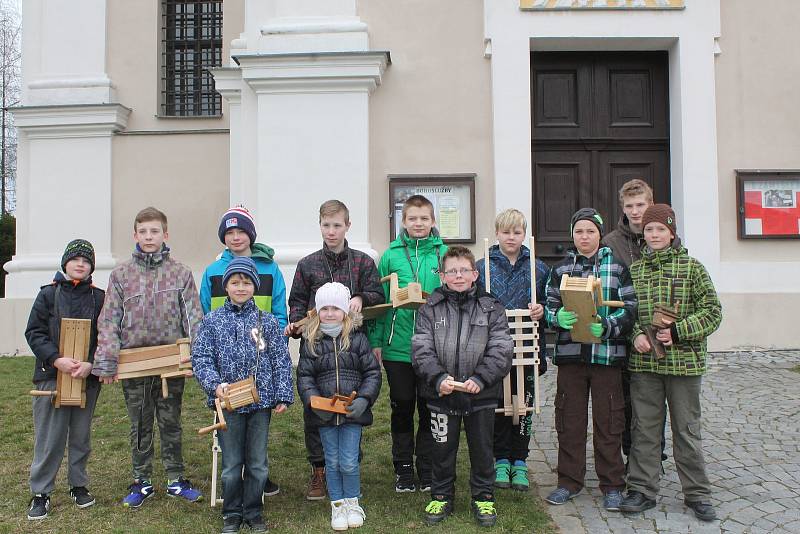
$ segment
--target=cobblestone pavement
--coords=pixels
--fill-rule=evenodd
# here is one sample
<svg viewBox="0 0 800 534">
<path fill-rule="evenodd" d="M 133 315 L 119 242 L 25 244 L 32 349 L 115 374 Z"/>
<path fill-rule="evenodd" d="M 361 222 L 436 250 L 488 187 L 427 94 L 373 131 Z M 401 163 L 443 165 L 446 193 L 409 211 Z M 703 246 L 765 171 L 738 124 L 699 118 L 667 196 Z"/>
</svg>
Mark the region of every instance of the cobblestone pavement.
<svg viewBox="0 0 800 534">
<path fill-rule="evenodd" d="M 594 470 L 590 421 L 587 449 L 587 486 L 573 501 L 561 506 L 546 505 L 556 523 L 564 533 L 650 533 L 683 532 L 800 533 L 800 374 L 790 370 L 800 364 L 800 351 L 712 353 L 702 388 L 703 442 L 708 474 L 712 484 L 712 501 L 721 520 L 710 523 L 700 522 L 685 506 L 671 451 L 671 434 L 668 424 L 666 474 L 663 478 L 656 508 L 629 516 L 605 511 Z M 540 418 L 534 421 L 534 432 L 529 459 L 531 475 L 540 495 L 544 497 L 554 488 L 557 480 L 557 437 L 554 429 L 552 400 L 555 390 L 556 367 L 552 368 L 542 379 L 542 399 L 544 403 Z"/>
</svg>

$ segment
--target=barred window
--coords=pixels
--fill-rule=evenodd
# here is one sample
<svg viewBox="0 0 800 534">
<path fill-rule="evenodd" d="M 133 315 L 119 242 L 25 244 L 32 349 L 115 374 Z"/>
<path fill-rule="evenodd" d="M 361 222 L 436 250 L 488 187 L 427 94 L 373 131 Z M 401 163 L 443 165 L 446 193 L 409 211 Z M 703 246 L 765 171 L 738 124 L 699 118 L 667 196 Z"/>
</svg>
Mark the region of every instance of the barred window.
<svg viewBox="0 0 800 534">
<path fill-rule="evenodd" d="M 162 0 L 162 41 L 161 116 L 215 116 L 221 114 L 221 97 L 214 89 L 213 78 L 207 69 L 222 65 L 222 0 Z"/>
</svg>

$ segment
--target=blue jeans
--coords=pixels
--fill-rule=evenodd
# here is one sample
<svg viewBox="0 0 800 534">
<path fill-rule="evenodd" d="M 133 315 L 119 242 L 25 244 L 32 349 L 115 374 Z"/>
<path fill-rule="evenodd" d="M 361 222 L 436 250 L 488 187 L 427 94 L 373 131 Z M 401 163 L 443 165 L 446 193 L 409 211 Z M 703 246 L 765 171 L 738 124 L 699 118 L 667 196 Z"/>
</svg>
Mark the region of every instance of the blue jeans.
<svg viewBox="0 0 800 534">
<path fill-rule="evenodd" d="M 226 413 L 227 430 L 218 432 L 222 453 L 223 517 L 237 515 L 246 520 L 252 520 L 262 516 L 262 495 L 268 475 L 267 440 L 271 411 L 266 409 L 244 414 L 230 412 Z"/>
<path fill-rule="evenodd" d="M 324 426 L 319 428 L 320 435 L 325 455 L 327 488 L 330 500 L 334 501 L 346 498 L 355 498 L 360 496 L 359 448 L 362 426 L 358 424 L 346 424 L 338 426 Z"/>
</svg>

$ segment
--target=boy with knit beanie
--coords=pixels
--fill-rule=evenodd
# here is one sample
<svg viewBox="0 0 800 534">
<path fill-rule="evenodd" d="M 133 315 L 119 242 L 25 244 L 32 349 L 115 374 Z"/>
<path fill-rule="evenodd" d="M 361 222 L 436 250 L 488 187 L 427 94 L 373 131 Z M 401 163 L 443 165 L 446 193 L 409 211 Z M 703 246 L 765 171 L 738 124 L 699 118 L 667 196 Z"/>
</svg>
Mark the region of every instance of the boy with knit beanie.
<svg viewBox="0 0 800 534">
<path fill-rule="evenodd" d="M 664 430 L 663 422 L 666 415 L 666 403 L 669 407 L 673 444 L 673 453 L 686 504 L 702 521 L 713 521 L 717 516 L 710 501 L 710 485 L 702 452 L 700 395 L 703 375 L 706 370 L 707 337 L 719 327 L 722 317 L 720 303 L 711 279 L 703 265 L 687 253 L 677 240 L 676 218 L 673 209 L 665 204 L 656 204 L 647 209 L 642 220 L 646 245 L 643 257 L 631 265 L 631 275 L 639 300 L 638 314 L 630 338 L 634 347 L 628 365 L 631 375 L 631 396 L 634 421 L 633 441 L 629 457 L 628 492 L 620 507 L 623 512 L 640 512 L 654 507 L 659 488 L 660 451 Z M 658 305 L 672 307 L 678 318 L 667 326 L 663 323 L 652 325 L 654 308 Z M 655 330 L 655 339 L 664 346 L 665 355 L 659 359 L 644 331 L 646 327 Z"/>
<path fill-rule="evenodd" d="M 91 277 L 95 263 L 95 252 L 90 242 L 77 238 L 66 246 L 61 263 L 61 271 L 56 273 L 53 282 L 42 287 L 33 304 L 25 333 L 26 339 L 35 357 L 33 381 L 37 390 L 52 391 L 56 389 L 57 372 L 69 373 L 75 379 L 86 379 L 86 407 L 70 406 L 54 407 L 51 397 L 33 397 L 34 441 L 34 456 L 30 470 L 30 486 L 32 497 L 27 515 L 28 520 L 46 519 L 50 509 L 50 495 L 54 489 L 56 476 L 64 456 L 65 449 L 69 449 L 69 467 L 67 477 L 70 488 L 70 495 L 79 509 L 95 505 L 95 500 L 86 487 L 89 481 L 86 467 L 91 448 L 90 441 L 91 421 L 101 387 L 96 377 L 90 374 L 97 344 L 97 321 L 103 305 L 104 291 L 93 286 Z M 82 362 L 59 354 L 61 318 L 92 320 L 88 361 Z"/>
<path fill-rule="evenodd" d="M 192 358 L 194 375 L 207 395 L 207 406 L 213 409 L 216 399 L 223 398 L 228 385 L 251 377 L 255 378 L 258 400 L 226 414 L 227 429 L 218 433 L 222 450 L 223 516 L 223 533 L 239 532 L 241 525 L 246 523 L 252 532 L 267 532 L 263 516 L 262 494 L 268 478 L 267 440 L 272 413 L 282 414 L 293 400 L 291 359 L 275 315 L 263 311 L 256 306 L 253 296 L 257 293 L 261 282 L 256 264 L 250 257 L 235 257 L 228 263 L 221 282 L 228 295 L 223 305 L 204 317 L 192 348 Z M 245 335 L 230 335 L 231 331 L 247 333 Z"/>
<path fill-rule="evenodd" d="M 618 512 L 625 483 L 621 447 L 625 420 L 621 371 L 626 362 L 626 337 L 632 327 L 636 310 L 636 298 L 628 269 L 614 257 L 610 248 L 599 246 L 605 225 L 599 213 L 591 208 L 582 208 L 572 215 L 570 229 L 576 247 L 569 250 L 567 258 L 552 268 L 548 283 L 545 319 L 558 332 L 553 362 L 558 368 L 555 407 L 555 422 L 559 445 L 558 460 L 558 487 L 545 498 L 550 504 L 563 505 L 574 497 L 583 489 L 586 469 L 586 448 L 589 395 L 591 391 L 595 468 L 604 497 L 604 509 Z M 602 306 L 597 309 L 597 321 L 590 325 L 592 335 L 600 339 L 600 343 L 583 343 L 574 341 L 570 335 L 578 316 L 563 307 L 560 290 L 562 279 L 566 275 L 583 278 L 592 276 L 601 281 L 604 300 L 622 300 L 625 306 L 617 309 Z"/>
</svg>

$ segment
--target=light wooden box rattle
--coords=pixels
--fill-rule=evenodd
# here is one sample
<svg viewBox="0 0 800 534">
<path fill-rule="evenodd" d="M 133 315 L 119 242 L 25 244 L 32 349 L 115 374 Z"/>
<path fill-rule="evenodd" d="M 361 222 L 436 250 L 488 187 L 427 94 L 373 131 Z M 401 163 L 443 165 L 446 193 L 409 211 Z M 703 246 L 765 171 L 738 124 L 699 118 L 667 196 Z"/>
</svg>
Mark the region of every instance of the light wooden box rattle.
<svg viewBox="0 0 800 534">
<path fill-rule="evenodd" d="M 348 413 L 346 409 L 355 399 L 358 394 L 354 391 L 348 396 L 336 394 L 331 397 L 315 396 L 310 396 L 310 406 L 312 409 L 325 411 L 343 415 Z"/>
<path fill-rule="evenodd" d="M 183 363 L 181 361 L 190 358 L 191 351 L 189 338 L 180 338 L 173 344 L 119 350 L 118 372 L 117 376 L 120 380 L 150 376 L 159 376 L 162 381 L 162 397 L 167 398 L 168 394 L 167 379 L 171 378 L 191 376 L 191 362 Z"/>
<path fill-rule="evenodd" d="M 91 319 L 78 319 L 62 318 L 60 327 L 59 350 L 59 355 L 83 362 L 87 361 L 90 348 L 91 330 Z M 63 406 L 76 406 L 85 409 L 86 401 L 86 378 L 73 378 L 69 373 L 65 373 L 59 370 L 57 374 L 56 391 L 48 391 L 32 390 L 28 393 L 33 396 L 45 396 L 52 397 L 52 401 L 55 408 Z"/>
<path fill-rule="evenodd" d="M 597 309 L 604 306 L 619 308 L 624 307 L 624 301 L 605 301 L 603 298 L 601 281 L 591 275 L 586 278 L 565 276 L 561 279 L 560 291 L 562 303 L 565 309 L 575 313 L 577 317 L 577 321 L 570 332 L 572 341 L 582 343 L 601 343 L 601 339 L 592 335 L 590 329 L 590 325 L 598 322 L 597 315 Z"/>
<path fill-rule="evenodd" d="M 217 420 L 213 425 L 199 429 L 198 432 L 201 436 L 215 430 L 227 430 L 227 424 L 224 417 L 223 409 L 231 412 L 239 408 L 256 403 L 260 400 L 253 375 L 246 379 L 230 384 L 224 390 L 222 399 L 215 399 L 216 416 Z"/>
<path fill-rule="evenodd" d="M 401 308 L 406 309 L 417 309 L 426 303 L 428 294 L 422 290 L 421 284 L 417 282 L 411 282 L 405 287 L 399 287 L 399 281 L 397 273 L 392 273 L 380 279 L 382 283 L 389 282 L 389 302 L 373 306 L 363 308 L 362 312 L 364 319 L 370 319 L 381 316 L 389 310 Z"/>
</svg>

